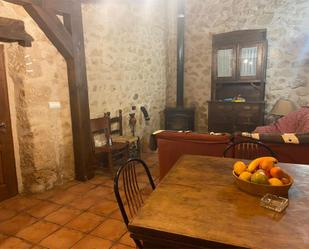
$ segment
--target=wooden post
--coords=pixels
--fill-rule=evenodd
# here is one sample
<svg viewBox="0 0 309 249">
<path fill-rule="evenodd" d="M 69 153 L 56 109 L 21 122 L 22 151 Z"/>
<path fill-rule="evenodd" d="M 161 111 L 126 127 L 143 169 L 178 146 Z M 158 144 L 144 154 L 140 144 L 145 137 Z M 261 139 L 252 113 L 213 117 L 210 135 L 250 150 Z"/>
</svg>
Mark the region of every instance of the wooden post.
<svg viewBox="0 0 309 249">
<path fill-rule="evenodd" d="M 5 0 L 9 2 L 22 5 L 28 13 L 39 26 L 53 44 L 64 57 L 67 63 L 70 98 L 70 102 L 72 122 L 73 138 L 75 165 L 75 178 L 81 181 L 85 181 L 93 177 L 91 143 L 90 118 L 87 80 L 84 43 L 81 6 L 80 1 L 62 0 Z M 60 13 L 64 16 L 64 25 L 56 15 Z"/>
</svg>

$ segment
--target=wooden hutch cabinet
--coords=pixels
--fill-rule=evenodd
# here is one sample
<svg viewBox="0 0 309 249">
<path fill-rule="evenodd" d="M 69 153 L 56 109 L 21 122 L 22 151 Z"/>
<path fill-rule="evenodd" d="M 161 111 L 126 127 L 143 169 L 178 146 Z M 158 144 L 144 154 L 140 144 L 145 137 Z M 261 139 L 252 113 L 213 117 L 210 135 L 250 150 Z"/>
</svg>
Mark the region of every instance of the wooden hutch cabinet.
<svg viewBox="0 0 309 249">
<path fill-rule="evenodd" d="M 251 30 L 237 31 L 219 34 L 213 36 L 212 69 L 212 76 L 211 99 L 208 103 L 208 126 L 209 131 L 218 132 L 253 131 L 256 126 L 263 125 L 264 119 L 265 101 L 264 103 L 265 93 L 266 67 L 267 57 L 267 48 L 266 29 L 260 30 Z"/>
</svg>

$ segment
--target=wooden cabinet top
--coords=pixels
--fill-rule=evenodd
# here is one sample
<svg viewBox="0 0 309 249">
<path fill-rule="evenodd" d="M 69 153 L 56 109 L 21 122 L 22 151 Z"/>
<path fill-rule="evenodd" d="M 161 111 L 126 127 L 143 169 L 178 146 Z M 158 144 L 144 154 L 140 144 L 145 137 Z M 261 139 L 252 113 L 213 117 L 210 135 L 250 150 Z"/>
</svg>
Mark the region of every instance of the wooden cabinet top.
<svg viewBox="0 0 309 249">
<path fill-rule="evenodd" d="M 232 159 L 201 156 L 185 155 L 180 159 L 151 195 L 142 209 L 129 225 L 129 230 L 135 238 L 143 239 L 150 238 L 162 240 L 182 242 L 195 248 L 204 248 L 208 246 L 216 248 L 291 249 L 302 249 L 309 248 L 309 165 L 281 164 L 279 165 L 294 178 L 295 182 L 290 190 L 289 197 L 290 204 L 284 213 L 276 213 L 260 206 L 260 197 L 251 196 L 239 190 L 233 182 L 232 171 L 233 164 L 236 160 Z M 233 247 L 224 247 L 228 245 Z"/>
</svg>

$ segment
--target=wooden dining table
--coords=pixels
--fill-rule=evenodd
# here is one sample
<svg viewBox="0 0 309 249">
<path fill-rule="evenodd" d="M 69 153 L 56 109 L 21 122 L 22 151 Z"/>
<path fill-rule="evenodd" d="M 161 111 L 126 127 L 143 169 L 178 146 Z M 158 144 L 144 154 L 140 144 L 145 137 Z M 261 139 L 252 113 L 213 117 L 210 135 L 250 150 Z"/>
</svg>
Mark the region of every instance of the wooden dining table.
<svg viewBox="0 0 309 249">
<path fill-rule="evenodd" d="M 260 206 L 261 197 L 250 195 L 238 189 L 234 182 L 232 174 L 233 165 L 236 159 L 191 155 L 184 155 L 177 162 L 168 174 L 159 184 L 156 189 L 150 196 L 138 213 L 130 223 L 128 228 L 133 238 L 143 241 L 145 249 L 156 249 L 175 248 L 179 249 L 208 248 L 242 248 L 265 249 L 309 249 L 309 165 L 302 165 L 278 163 L 281 167 L 294 178 L 294 183 L 289 191 L 289 205 L 284 212 L 278 213 Z"/>
</svg>

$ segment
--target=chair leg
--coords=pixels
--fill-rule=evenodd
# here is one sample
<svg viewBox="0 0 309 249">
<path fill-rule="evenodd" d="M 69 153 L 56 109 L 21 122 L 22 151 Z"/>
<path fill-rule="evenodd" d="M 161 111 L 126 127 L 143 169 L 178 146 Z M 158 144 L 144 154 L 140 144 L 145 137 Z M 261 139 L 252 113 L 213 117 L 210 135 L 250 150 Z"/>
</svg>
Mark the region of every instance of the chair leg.
<svg viewBox="0 0 309 249">
<path fill-rule="evenodd" d="M 137 145 L 137 154 L 139 159 L 141 159 L 141 144 L 140 139 L 138 136 Z"/>
<path fill-rule="evenodd" d="M 113 178 L 115 174 L 114 173 L 114 168 L 112 156 L 112 153 L 108 153 L 108 166 L 112 175 Z"/>
</svg>

